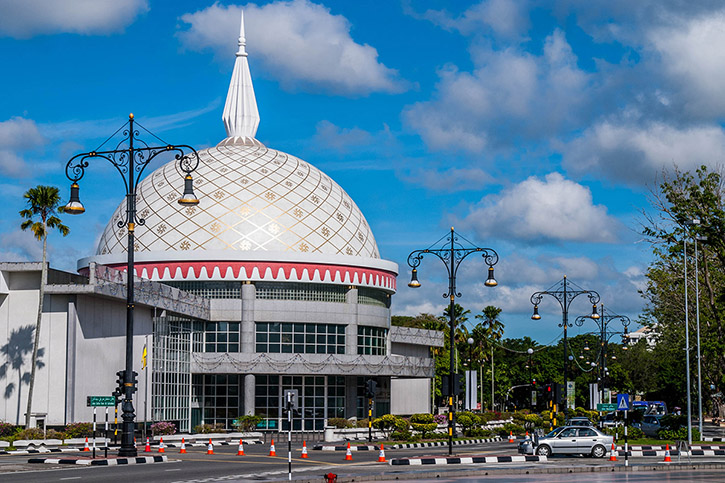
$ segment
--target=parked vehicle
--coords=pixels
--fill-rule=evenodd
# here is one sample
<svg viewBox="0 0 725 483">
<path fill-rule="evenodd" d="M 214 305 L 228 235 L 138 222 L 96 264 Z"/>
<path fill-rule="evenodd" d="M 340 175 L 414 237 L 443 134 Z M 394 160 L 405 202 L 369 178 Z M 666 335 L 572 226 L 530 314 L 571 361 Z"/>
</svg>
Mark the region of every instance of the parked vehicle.
<svg viewBox="0 0 725 483">
<path fill-rule="evenodd" d="M 550 456 L 556 454 L 578 454 L 600 458 L 605 456 L 613 444 L 613 437 L 605 434 L 593 427 L 587 426 L 563 426 L 555 429 L 546 435 L 525 440 L 518 445 L 518 452 L 524 454 L 534 454 L 542 456 Z"/>
<path fill-rule="evenodd" d="M 642 411 L 644 415 L 651 415 L 660 416 L 668 414 L 666 403 L 662 401 L 632 401 L 632 408 L 636 411 Z"/>
<path fill-rule="evenodd" d="M 657 432 L 662 428 L 660 420 L 662 416 L 649 415 L 645 415 L 641 423 L 640 424 L 640 428 L 646 436 L 655 437 L 657 436 Z"/>
<path fill-rule="evenodd" d="M 618 426 L 623 425 L 623 421 L 618 416 L 616 411 L 612 411 L 607 414 L 600 420 L 602 427 L 608 427 L 613 428 Z"/>
</svg>

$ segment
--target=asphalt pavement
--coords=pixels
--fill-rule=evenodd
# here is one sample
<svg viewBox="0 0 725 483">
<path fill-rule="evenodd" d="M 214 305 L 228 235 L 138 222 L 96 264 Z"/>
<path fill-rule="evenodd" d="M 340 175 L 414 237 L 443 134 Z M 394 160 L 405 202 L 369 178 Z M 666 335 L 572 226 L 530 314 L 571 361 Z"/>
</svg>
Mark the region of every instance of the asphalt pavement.
<svg viewBox="0 0 725 483">
<path fill-rule="evenodd" d="M 309 459 L 301 458 L 301 448 L 297 444 L 292 453 L 292 479 L 299 482 L 322 482 L 324 473 L 337 473 L 339 483 L 368 480 L 389 481 L 408 479 L 424 480 L 479 481 L 488 477 L 508 481 L 582 481 L 584 472 L 588 481 L 652 481 L 725 481 L 725 457 L 709 457 L 693 458 L 692 464 L 664 464 L 657 458 L 632 458 L 629 469 L 624 473 L 624 461 L 610 462 L 608 458 L 598 459 L 579 457 L 554 457 L 543 463 L 506 463 L 475 465 L 455 465 L 416 467 L 400 467 L 378 462 L 379 451 L 366 451 L 352 452 L 352 461 L 345 461 L 345 451 L 315 451 L 308 448 Z M 0 455 L 0 481 L 25 482 L 51 482 L 70 481 L 107 483 L 113 480 L 168 483 L 202 483 L 222 481 L 286 481 L 288 477 L 287 446 L 277 444 L 277 456 L 269 456 L 269 445 L 244 445 L 245 456 L 237 456 L 236 445 L 214 447 L 215 455 L 207 455 L 205 447 L 187 447 L 187 454 L 179 454 L 179 448 L 170 448 L 165 452 L 170 462 L 125 466 L 95 467 L 68 465 L 28 464 L 29 455 Z M 516 445 L 505 441 L 452 448 L 456 456 L 480 455 L 516 455 Z M 386 450 L 386 458 L 434 456 L 448 456 L 448 447 L 429 448 Z M 62 457 L 83 456 L 81 452 L 66 454 Z"/>
</svg>

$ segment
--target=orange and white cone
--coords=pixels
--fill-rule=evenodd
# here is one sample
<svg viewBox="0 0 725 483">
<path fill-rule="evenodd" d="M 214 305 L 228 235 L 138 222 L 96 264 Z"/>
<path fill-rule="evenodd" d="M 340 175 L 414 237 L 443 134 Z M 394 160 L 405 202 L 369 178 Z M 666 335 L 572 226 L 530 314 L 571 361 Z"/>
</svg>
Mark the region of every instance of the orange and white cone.
<svg viewBox="0 0 725 483">
<path fill-rule="evenodd" d="M 214 453 L 213 445 L 212 442 L 211 437 L 209 440 L 207 452 L 208 455 L 213 455 Z"/>
<path fill-rule="evenodd" d="M 378 462 L 386 462 L 384 450 L 384 445 L 382 444 L 381 443 L 379 455 Z"/>
<path fill-rule="evenodd" d="M 185 439 L 182 437 L 181 445 L 179 454 L 185 454 L 187 453 L 185 443 Z"/>
<path fill-rule="evenodd" d="M 160 440 L 160 442 L 158 450 L 159 453 L 165 453 L 165 446 L 163 441 L 163 437 L 161 437 Z"/>
<path fill-rule="evenodd" d="M 305 440 L 303 440 L 303 445 L 302 449 L 301 458 L 308 458 L 308 454 Z"/>
<path fill-rule="evenodd" d="M 671 462 L 671 457 L 669 448 L 669 444 L 667 444 L 664 458 L 664 462 Z"/>
<path fill-rule="evenodd" d="M 348 442 L 346 454 L 345 459 L 346 461 L 350 461 L 353 459 L 352 456 L 350 443 Z"/>
<path fill-rule="evenodd" d="M 134 439 L 134 448 L 137 448 L 137 442 L 135 436 Z"/>
<path fill-rule="evenodd" d="M 239 456 L 243 456 L 245 455 L 243 446 L 243 442 L 241 438 L 239 441 L 238 451 L 237 455 Z"/>
<path fill-rule="evenodd" d="M 273 438 L 271 441 L 269 456 L 276 456 L 276 452 Z"/>
<path fill-rule="evenodd" d="M 87 452 L 85 451 L 90 451 L 88 440 L 87 436 L 85 439 L 84 447 L 82 451 Z"/>
<path fill-rule="evenodd" d="M 530 438 L 529 433 L 527 430 L 525 434 L 525 439 L 529 439 Z"/>
<path fill-rule="evenodd" d="M 147 438 L 144 452 L 151 452 L 150 442 L 148 436 Z"/>
<path fill-rule="evenodd" d="M 616 447 L 614 443 L 612 443 L 609 461 L 617 461 L 617 452 Z"/>
<path fill-rule="evenodd" d="M 509 439 L 508 441 L 509 443 L 513 443 L 515 442 L 514 438 L 512 434 L 512 431 L 510 431 Z"/>
</svg>

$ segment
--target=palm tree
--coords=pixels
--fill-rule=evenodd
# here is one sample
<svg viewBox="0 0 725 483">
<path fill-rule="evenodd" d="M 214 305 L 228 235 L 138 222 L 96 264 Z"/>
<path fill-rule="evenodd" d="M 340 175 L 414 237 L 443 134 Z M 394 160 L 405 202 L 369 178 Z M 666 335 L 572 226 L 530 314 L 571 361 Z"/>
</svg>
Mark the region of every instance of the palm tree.
<svg viewBox="0 0 725 483">
<path fill-rule="evenodd" d="M 500 321 L 499 316 L 503 309 L 493 306 L 486 306 L 483 310 L 484 313 L 474 316 L 482 321 L 473 328 L 472 334 L 475 342 L 481 351 L 482 357 L 487 359 L 490 352 L 491 370 L 491 409 L 494 410 L 494 364 L 493 358 L 495 343 L 502 339 L 504 331 L 504 324 Z"/>
<path fill-rule="evenodd" d="M 39 301 L 35 331 L 28 392 L 27 409 L 25 420 L 25 428 L 29 427 L 31 414 L 33 393 L 39 345 L 45 286 L 47 275 L 47 235 L 49 229 L 56 229 L 65 237 L 69 232 L 69 228 L 61 223 L 60 219 L 53 214 L 64 212 L 60 202 L 59 190 L 57 187 L 38 185 L 36 188 L 31 188 L 23 195 L 29 207 L 18 212 L 24 220 L 20 226 L 22 230 L 30 229 L 36 239 L 43 242 L 40 289 L 39 290 Z M 40 220 L 36 221 L 37 216 Z"/>
</svg>

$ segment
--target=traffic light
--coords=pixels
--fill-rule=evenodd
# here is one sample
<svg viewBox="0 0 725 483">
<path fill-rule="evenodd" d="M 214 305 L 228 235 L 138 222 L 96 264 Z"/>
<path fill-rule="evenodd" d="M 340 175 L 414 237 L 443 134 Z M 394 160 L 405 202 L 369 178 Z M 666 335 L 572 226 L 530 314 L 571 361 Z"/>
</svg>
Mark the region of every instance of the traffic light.
<svg viewBox="0 0 725 483">
<path fill-rule="evenodd" d="M 557 383 L 553 385 L 554 387 L 554 401 L 561 409 L 565 408 L 566 402 L 566 396 L 565 385 Z"/>
<path fill-rule="evenodd" d="M 113 391 L 112 395 L 116 397 L 121 397 L 125 394 L 124 387 L 125 371 L 121 370 L 116 373 L 117 377 L 116 384 L 117 382 L 117 388 Z"/>
<path fill-rule="evenodd" d="M 375 398 L 376 395 L 377 383 L 374 379 L 368 379 L 366 385 L 366 397 L 370 399 Z"/>
<path fill-rule="evenodd" d="M 134 393 L 137 391 L 138 387 L 138 374 L 136 371 L 132 371 L 131 384 L 132 382 L 131 392 Z"/>
<path fill-rule="evenodd" d="M 462 380 L 462 374 L 453 374 L 453 395 L 457 395 L 463 393 Z M 450 380 L 449 375 L 441 375 L 441 395 L 445 397 L 452 396 L 449 393 L 449 382 Z"/>
<path fill-rule="evenodd" d="M 548 384 L 545 386 L 546 390 L 546 397 L 547 401 L 553 401 L 554 397 L 552 386 L 552 384 Z"/>
</svg>

